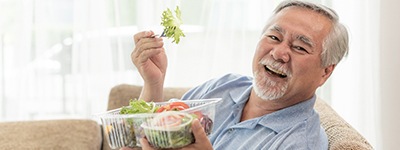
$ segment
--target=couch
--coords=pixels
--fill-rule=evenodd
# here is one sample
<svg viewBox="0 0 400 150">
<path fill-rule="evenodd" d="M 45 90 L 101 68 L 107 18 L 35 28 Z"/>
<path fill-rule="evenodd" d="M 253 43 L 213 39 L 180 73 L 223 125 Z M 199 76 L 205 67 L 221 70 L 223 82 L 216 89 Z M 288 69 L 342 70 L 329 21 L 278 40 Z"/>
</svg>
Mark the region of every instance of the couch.
<svg viewBox="0 0 400 150">
<path fill-rule="evenodd" d="M 58 120 L 25 121 L 15 122 L 0 122 L 0 149 L 37 149 L 44 150 L 51 149 L 92 150 L 110 150 L 107 140 L 104 138 L 101 126 L 102 125 L 91 119 L 62 119 Z M 360 134 L 349 124 L 343 119 L 326 103 L 322 100 L 318 98 L 315 105 L 316 110 L 320 115 L 322 125 L 328 136 L 330 150 L 372 150 L 373 148 L 364 137 Z M 130 99 L 138 98 L 141 90 L 141 86 L 125 84 L 120 84 L 112 88 L 110 92 L 107 110 L 111 110 L 128 105 Z M 170 87 L 165 89 L 164 99 L 179 98 L 190 88 L 172 88 Z"/>
</svg>

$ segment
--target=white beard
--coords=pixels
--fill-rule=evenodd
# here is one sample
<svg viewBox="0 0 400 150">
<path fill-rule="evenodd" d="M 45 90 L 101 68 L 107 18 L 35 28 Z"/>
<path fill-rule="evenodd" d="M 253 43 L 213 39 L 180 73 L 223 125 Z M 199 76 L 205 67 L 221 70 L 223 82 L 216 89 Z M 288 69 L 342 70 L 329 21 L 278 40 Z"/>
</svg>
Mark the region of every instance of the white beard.
<svg viewBox="0 0 400 150">
<path fill-rule="evenodd" d="M 254 72 L 253 87 L 256 94 L 256 95 L 264 100 L 275 100 L 280 98 L 286 93 L 288 86 L 288 82 L 277 82 L 270 79 L 263 74 L 267 73 L 263 71 L 260 73 L 260 71 L 256 71 Z"/>
</svg>

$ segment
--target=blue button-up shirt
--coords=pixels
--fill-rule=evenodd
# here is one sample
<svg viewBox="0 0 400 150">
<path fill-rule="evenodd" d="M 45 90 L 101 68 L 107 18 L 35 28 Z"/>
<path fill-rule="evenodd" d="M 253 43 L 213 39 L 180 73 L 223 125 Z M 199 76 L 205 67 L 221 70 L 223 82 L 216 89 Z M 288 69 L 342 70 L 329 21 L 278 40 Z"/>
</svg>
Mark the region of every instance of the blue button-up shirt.
<svg viewBox="0 0 400 150">
<path fill-rule="evenodd" d="M 308 100 L 272 113 L 259 117 L 240 122 L 242 111 L 249 97 L 252 86 L 252 78 L 250 77 L 232 74 L 229 74 L 222 77 L 211 80 L 187 92 L 182 98 L 187 100 L 196 99 L 222 98 L 222 102 L 217 104 L 216 109 L 213 130 L 209 137 L 214 149 L 221 150 L 268 150 L 286 149 L 305 150 L 324 150 L 328 149 L 328 142 L 326 134 L 324 130 L 320 125 L 319 116 L 313 108 L 316 98 L 315 96 Z"/>
</svg>

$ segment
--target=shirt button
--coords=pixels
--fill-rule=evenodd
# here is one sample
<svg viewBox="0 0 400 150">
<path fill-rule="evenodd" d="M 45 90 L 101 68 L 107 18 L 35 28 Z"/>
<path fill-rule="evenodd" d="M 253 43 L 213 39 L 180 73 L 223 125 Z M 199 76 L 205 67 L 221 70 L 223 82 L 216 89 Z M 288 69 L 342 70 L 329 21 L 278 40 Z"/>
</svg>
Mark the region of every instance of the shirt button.
<svg viewBox="0 0 400 150">
<path fill-rule="evenodd" d="M 228 133 L 231 133 L 235 130 L 232 128 L 228 130 Z"/>
</svg>

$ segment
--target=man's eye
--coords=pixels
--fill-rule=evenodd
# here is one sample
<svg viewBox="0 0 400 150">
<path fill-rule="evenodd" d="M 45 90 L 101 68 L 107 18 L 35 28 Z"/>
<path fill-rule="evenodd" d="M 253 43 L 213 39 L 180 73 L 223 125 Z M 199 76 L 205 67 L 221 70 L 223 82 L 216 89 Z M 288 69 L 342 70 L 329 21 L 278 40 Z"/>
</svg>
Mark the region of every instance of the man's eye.
<svg viewBox="0 0 400 150">
<path fill-rule="evenodd" d="M 277 39 L 277 37 L 272 35 L 268 35 L 269 38 L 276 41 L 280 41 L 278 37 Z"/>
<path fill-rule="evenodd" d="M 298 46 L 293 46 L 294 49 L 300 51 L 302 51 L 308 53 L 308 51 L 302 47 Z"/>
</svg>

